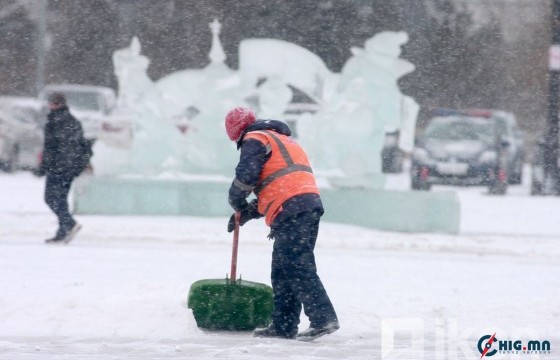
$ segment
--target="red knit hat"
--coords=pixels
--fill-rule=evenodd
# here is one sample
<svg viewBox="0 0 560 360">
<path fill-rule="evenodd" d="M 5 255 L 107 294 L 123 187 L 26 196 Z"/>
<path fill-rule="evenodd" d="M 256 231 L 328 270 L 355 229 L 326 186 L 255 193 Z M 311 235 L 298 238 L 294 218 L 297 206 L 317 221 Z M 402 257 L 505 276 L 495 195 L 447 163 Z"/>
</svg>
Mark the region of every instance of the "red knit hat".
<svg viewBox="0 0 560 360">
<path fill-rule="evenodd" d="M 229 111 L 225 118 L 225 125 L 227 134 L 231 141 L 237 141 L 245 129 L 256 121 L 255 113 L 249 108 L 238 107 Z"/>
</svg>

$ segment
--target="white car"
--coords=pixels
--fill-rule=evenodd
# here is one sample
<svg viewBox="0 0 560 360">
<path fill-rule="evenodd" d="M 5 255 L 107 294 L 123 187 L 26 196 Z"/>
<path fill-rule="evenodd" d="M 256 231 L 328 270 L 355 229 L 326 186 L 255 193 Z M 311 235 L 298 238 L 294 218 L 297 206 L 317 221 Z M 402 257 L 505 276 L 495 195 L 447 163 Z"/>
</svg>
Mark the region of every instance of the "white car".
<svg viewBox="0 0 560 360">
<path fill-rule="evenodd" d="M 70 111 L 82 124 L 85 137 L 89 139 L 97 139 L 101 130 L 103 121 L 112 110 L 116 102 L 116 96 L 114 90 L 110 88 L 101 86 L 70 84 L 52 84 L 47 86 L 39 93 L 39 100 L 46 104 L 49 94 L 56 92 L 64 93 Z"/>
<path fill-rule="evenodd" d="M 46 119 L 43 119 L 40 112 L 41 106 L 40 102 L 33 98 L 19 97 L 6 97 L 0 97 L 0 167 L 6 171 L 12 171 L 18 169 L 36 169 L 40 162 L 40 156 L 43 144 L 43 129 Z"/>
</svg>

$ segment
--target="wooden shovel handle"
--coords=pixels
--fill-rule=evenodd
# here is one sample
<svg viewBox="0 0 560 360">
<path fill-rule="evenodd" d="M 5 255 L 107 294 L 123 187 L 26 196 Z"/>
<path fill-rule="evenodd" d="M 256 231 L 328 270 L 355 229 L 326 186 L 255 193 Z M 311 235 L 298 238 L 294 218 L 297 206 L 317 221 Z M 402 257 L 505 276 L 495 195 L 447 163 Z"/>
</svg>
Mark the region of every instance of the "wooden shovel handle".
<svg viewBox="0 0 560 360">
<path fill-rule="evenodd" d="M 233 235 L 232 259 L 231 263 L 230 280 L 235 282 L 236 280 L 237 259 L 238 249 L 240 221 L 240 212 L 235 212 L 234 219 L 235 219 L 235 223 Z"/>
</svg>

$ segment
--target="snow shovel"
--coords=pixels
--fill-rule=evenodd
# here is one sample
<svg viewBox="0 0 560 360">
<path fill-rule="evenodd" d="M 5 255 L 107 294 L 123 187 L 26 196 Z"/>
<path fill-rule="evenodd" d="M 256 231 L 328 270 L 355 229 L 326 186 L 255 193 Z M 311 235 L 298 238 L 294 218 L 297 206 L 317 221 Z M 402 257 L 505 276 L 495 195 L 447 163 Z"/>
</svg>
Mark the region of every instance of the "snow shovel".
<svg viewBox="0 0 560 360">
<path fill-rule="evenodd" d="M 198 328 L 213 330 L 245 331 L 267 326 L 271 320 L 273 301 L 272 288 L 265 284 L 236 279 L 237 258 L 239 235 L 239 228 L 240 212 L 235 212 L 235 225 L 233 235 L 233 245 L 230 278 L 220 279 L 207 279 L 197 281 L 191 285 L 188 297 L 188 308 L 192 309 Z"/>
</svg>

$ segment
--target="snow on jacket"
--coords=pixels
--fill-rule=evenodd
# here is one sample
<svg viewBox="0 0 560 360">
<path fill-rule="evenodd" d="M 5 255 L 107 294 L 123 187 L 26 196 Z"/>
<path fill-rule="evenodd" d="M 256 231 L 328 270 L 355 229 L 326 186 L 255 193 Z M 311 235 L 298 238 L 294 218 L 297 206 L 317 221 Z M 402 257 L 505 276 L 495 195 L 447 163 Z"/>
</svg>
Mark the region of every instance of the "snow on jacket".
<svg viewBox="0 0 560 360">
<path fill-rule="evenodd" d="M 229 195 L 230 205 L 237 211 L 243 211 L 248 204 L 246 198 L 258 187 L 262 180 L 263 170 L 272 156 L 273 147 L 264 143 L 253 136 L 246 136 L 249 134 L 270 131 L 281 136 L 291 136 L 291 130 L 285 123 L 275 120 L 258 120 L 248 127 L 237 144 L 240 151 L 240 160 L 236 168 L 236 176 L 230 188 Z M 267 217 L 267 224 L 273 227 L 275 223 L 279 223 L 292 216 L 305 211 L 313 211 L 323 214 L 323 206 L 311 173 L 312 186 L 310 188 L 309 179 L 301 180 L 301 184 L 305 191 L 300 191 L 292 189 L 289 197 L 279 194 L 280 203 L 275 205 L 277 209 Z M 259 212 L 264 213 L 264 204 L 259 204 Z M 303 152 L 299 146 L 295 145 L 299 150 Z M 307 157 L 303 154 L 307 165 Z"/>
<path fill-rule="evenodd" d="M 48 115 L 48 119 L 45 129 L 44 144 L 42 158 L 41 169 L 49 175 L 59 175 L 71 177 L 75 177 L 79 175 L 87 165 L 91 156 L 91 145 L 89 141 L 84 138 L 81 124 L 75 117 L 71 115 L 67 107 L 62 108 L 52 111 Z"/>
</svg>

